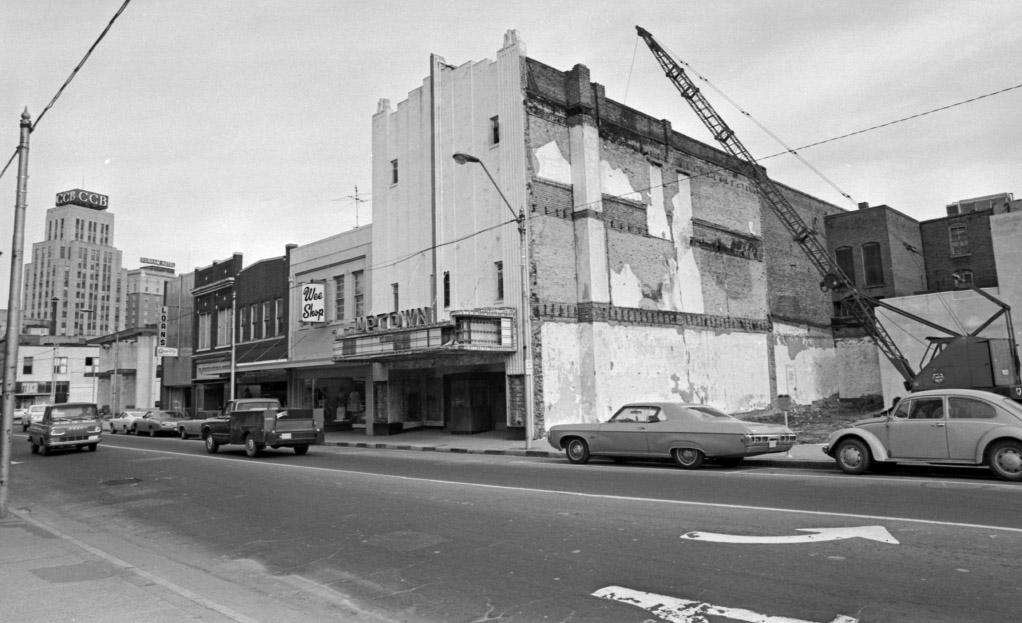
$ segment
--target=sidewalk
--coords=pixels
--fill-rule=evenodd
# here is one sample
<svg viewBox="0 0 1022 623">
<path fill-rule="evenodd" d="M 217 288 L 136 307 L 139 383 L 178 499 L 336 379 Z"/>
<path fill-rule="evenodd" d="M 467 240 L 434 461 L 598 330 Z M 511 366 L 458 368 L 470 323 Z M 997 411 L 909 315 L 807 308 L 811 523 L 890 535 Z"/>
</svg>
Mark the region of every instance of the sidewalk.
<svg viewBox="0 0 1022 623">
<path fill-rule="evenodd" d="M 367 436 L 363 429 L 339 432 L 326 432 L 325 445 L 384 449 L 524 456 L 553 458 L 566 460 L 562 451 L 555 450 L 545 439 L 535 440 L 528 450 L 524 439 L 506 439 L 504 433 L 490 432 L 471 434 L 453 434 L 437 429 L 415 429 L 392 435 Z M 822 444 L 798 444 L 788 453 L 775 453 L 750 457 L 744 460 L 743 465 L 824 469 L 837 469 L 834 460 L 822 453 Z"/>
</svg>

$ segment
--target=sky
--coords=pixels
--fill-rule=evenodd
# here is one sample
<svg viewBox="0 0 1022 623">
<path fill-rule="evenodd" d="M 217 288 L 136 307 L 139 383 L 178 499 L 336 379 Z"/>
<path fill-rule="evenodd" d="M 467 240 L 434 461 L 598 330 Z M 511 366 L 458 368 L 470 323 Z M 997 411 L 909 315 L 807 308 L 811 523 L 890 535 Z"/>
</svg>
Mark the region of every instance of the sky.
<svg viewBox="0 0 1022 623">
<path fill-rule="evenodd" d="M 24 257 L 43 236 L 45 213 L 59 192 L 79 187 L 108 195 L 125 268 L 137 268 L 141 257 L 174 262 L 181 274 L 243 252 L 245 265 L 283 255 L 286 243 L 305 244 L 371 222 L 371 118 L 381 97 L 397 104 L 428 75 L 431 52 L 453 65 L 495 58 L 508 28 L 517 30 L 530 57 L 563 71 L 583 63 L 610 98 L 672 123 L 673 129 L 709 144 L 715 143 L 663 73 L 633 27 L 639 24 L 713 86 L 702 90 L 756 159 L 784 151 L 770 133 L 796 148 L 944 107 L 949 109 L 799 151 L 809 166 L 786 154 L 761 161 L 773 179 L 849 210 L 859 202 L 886 204 L 920 221 L 944 216 L 947 202 L 1007 191 L 1022 199 L 1022 87 L 1022 16 L 1022 3 L 1015 0 L 837 1 L 828 0 L 512 1 L 174 0 L 133 0 L 31 136 Z M 15 152 L 23 109 L 37 118 L 124 0 L 3 0 L 0 13 L 0 167 Z M 8 293 L 18 161 L 0 179 L 0 251 L 0 286 Z M 955 106 L 951 105 L 1005 89 L 1003 93 Z"/>
</svg>

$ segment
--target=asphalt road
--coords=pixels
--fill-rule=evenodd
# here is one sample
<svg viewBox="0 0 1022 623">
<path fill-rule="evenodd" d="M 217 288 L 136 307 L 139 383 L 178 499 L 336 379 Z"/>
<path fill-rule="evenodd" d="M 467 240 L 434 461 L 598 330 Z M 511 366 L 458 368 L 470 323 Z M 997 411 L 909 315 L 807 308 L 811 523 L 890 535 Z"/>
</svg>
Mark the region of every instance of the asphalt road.
<svg viewBox="0 0 1022 623">
<path fill-rule="evenodd" d="M 1022 601 L 1022 485 L 996 481 L 980 470 L 930 471 L 856 477 L 810 470 L 741 468 L 683 471 L 666 464 L 593 463 L 579 467 L 558 459 L 319 447 L 300 457 L 285 449 L 251 460 L 236 446 L 208 456 L 198 440 L 106 435 L 99 451 L 33 456 L 20 435 L 15 438 L 11 485 L 12 506 L 58 520 L 77 537 L 155 573 L 215 577 L 206 594 L 258 620 L 536 621 L 756 621 L 774 623 L 853 621 L 1015 621 Z M 235 603 L 255 587 L 266 597 L 256 604 Z"/>
</svg>

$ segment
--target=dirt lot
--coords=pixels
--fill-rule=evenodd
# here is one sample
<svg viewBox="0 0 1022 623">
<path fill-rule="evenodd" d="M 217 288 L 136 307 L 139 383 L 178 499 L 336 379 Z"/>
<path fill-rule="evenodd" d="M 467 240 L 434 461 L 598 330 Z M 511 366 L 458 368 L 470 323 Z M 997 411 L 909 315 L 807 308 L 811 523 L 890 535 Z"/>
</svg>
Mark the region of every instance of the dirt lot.
<svg viewBox="0 0 1022 623">
<path fill-rule="evenodd" d="M 787 411 L 787 422 L 789 427 L 797 433 L 799 443 L 823 443 L 831 431 L 850 425 L 854 421 L 866 418 L 878 413 L 883 408 L 880 398 L 849 401 L 840 401 L 836 399 L 828 399 L 809 406 L 794 406 Z M 785 423 L 785 411 L 772 410 L 755 414 L 738 415 L 738 417 L 751 421 Z"/>
</svg>

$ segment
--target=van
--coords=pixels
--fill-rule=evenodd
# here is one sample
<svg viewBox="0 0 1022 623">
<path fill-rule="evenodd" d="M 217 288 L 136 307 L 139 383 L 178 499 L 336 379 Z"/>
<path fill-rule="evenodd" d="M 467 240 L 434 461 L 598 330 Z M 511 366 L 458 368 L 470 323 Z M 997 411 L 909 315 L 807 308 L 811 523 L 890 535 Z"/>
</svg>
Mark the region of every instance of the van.
<svg viewBox="0 0 1022 623">
<path fill-rule="evenodd" d="M 102 429 L 96 405 L 92 403 L 66 403 L 46 406 L 41 421 L 30 423 L 28 430 L 28 436 L 33 454 L 48 455 L 51 450 L 61 448 L 75 448 L 79 450 L 87 448 L 91 451 L 96 451 L 102 435 Z"/>
</svg>

